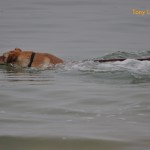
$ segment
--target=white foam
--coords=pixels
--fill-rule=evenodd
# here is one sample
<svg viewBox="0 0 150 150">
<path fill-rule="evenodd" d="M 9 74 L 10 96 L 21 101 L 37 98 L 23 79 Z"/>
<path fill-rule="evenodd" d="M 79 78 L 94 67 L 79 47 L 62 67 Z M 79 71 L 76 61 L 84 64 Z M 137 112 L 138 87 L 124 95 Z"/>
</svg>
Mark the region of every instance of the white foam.
<svg viewBox="0 0 150 150">
<path fill-rule="evenodd" d="M 133 59 L 127 59 L 124 61 L 110 62 L 104 63 L 100 63 L 91 61 L 87 61 L 81 62 L 83 61 L 76 62 L 72 62 L 66 63 L 66 65 L 64 67 L 65 70 L 74 70 L 92 72 L 124 72 L 124 71 L 135 75 L 143 75 L 150 76 L 150 61 L 140 61 Z"/>
<path fill-rule="evenodd" d="M 84 70 L 88 69 L 87 70 L 91 69 L 96 70 L 94 69 L 99 69 L 100 72 L 102 68 L 103 69 L 110 71 L 112 70 L 125 69 L 145 69 L 147 70 L 148 68 L 146 67 L 150 67 L 150 63 L 149 61 L 140 61 L 132 59 L 128 59 L 124 61 L 119 62 L 121 61 L 114 62 L 100 63 L 96 63 L 92 61 L 80 62 L 82 61 L 77 62 L 73 62 L 73 63 L 70 62 L 65 65 L 65 69 L 68 70 L 73 70 L 75 69 L 80 70 Z M 150 68 L 149 69 L 150 70 Z"/>
</svg>

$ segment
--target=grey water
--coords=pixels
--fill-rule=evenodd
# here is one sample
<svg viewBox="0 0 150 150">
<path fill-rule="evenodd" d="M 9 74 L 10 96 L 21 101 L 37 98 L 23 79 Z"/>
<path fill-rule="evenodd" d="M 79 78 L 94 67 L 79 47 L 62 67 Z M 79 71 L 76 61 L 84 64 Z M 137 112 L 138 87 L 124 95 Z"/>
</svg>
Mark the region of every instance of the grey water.
<svg viewBox="0 0 150 150">
<path fill-rule="evenodd" d="M 150 14 L 141 15 L 133 14 L 133 9 L 140 10 L 150 10 L 150 0 L 137 1 L 123 0 L 6 0 L 0 2 L 0 56 L 6 51 L 19 47 L 25 50 L 31 50 L 52 53 L 65 60 L 65 64 L 51 68 L 40 70 L 34 68 L 20 69 L 2 65 L 0 67 L 0 149 L 7 150 L 18 150 L 22 149 L 37 150 L 59 149 L 70 150 L 86 150 L 90 149 L 95 150 L 103 149 L 112 150 L 150 150 L 150 61 L 137 61 L 136 58 L 141 58 L 150 57 Z M 97 59 L 122 58 L 127 58 L 124 62 L 105 63 L 92 62 Z"/>
</svg>

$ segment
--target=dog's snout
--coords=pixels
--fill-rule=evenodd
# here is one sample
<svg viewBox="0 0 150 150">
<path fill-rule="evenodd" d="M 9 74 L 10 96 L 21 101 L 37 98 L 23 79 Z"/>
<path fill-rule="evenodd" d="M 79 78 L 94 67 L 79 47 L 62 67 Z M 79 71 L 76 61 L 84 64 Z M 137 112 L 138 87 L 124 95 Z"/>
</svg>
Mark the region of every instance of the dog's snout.
<svg viewBox="0 0 150 150">
<path fill-rule="evenodd" d="M 4 56 L 0 56 L 0 63 L 3 63 L 5 58 Z"/>
</svg>

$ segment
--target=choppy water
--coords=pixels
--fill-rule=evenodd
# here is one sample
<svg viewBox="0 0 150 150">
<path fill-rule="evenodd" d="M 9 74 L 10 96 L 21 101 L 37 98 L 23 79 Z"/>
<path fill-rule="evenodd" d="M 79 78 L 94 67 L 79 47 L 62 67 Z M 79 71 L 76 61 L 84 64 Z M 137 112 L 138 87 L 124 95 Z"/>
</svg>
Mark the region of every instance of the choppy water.
<svg viewBox="0 0 150 150">
<path fill-rule="evenodd" d="M 0 46 L 1 54 L 6 50 L 12 49 L 16 47 L 52 53 L 66 60 L 66 64 L 51 68 L 40 70 L 34 68 L 28 69 L 22 69 L 12 68 L 8 66 L 0 66 L 0 149 L 11 150 L 29 149 L 34 150 L 46 149 L 85 150 L 89 149 L 96 150 L 102 149 L 115 150 L 148 150 L 150 146 L 150 61 L 137 61 L 136 58 L 141 58 L 150 57 L 149 34 L 150 16 L 136 16 L 131 13 L 131 8 L 148 9 L 149 1 L 140 1 L 133 3 L 128 0 L 124 1 L 114 0 L 93 1 L 83 0 L 79 1 L 75 0 L 55 0 L 28 0 L 24 1 L 14 0 L 7 0 L 0 3 Z M 98 63 L 92 61 L 98 58 L 102 59 L 117 58 L 127 58 L 127 60 L 120 62 Z"/>
</svg>

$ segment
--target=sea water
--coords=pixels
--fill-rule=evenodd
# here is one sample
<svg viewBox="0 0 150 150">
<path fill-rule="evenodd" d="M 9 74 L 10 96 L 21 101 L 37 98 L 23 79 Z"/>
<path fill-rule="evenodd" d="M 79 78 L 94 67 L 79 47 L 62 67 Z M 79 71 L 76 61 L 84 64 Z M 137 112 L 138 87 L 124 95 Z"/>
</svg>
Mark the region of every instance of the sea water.
<svg viewBox="0 0 150 150">
<path fill-rule="evenodd" d="M 18 150 L 22 149 L 37 150 L 61 149 L 68 150 L 88 150 L 86 149 L 98 150 L 102 149 L 115 150 L 148 150 L 150 146 L 150 61 L 138 61 L 137 58 L 145 58 L 150 57 L 150 47 L 149 43 L 150 27 L 150 18 L 149 14 L 142 16 L 131 13 L 133 9 L 144 10 L 149 9 L 150 3 L 148 0 L 135 2 L 119 0 L 55 0 L 7 0 L 0 2 L 0 53 L 19 47 L 25 50 L 33 50 L 39 52 L 46 52 L 54 54 L 65 60 L 65 64 L 59 65 L 54 68 L 46 68 L 39 70 L 35 68 L 20 69 L 2 65 L 0 67 L 0 149 L 11 150 Z M 110 59 L 113 58 L 126 58 L 126 60 L 121 62 L 112 62 L 102 63 L 94 62 L 95 59 Z"/>
</svg>

